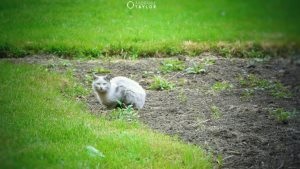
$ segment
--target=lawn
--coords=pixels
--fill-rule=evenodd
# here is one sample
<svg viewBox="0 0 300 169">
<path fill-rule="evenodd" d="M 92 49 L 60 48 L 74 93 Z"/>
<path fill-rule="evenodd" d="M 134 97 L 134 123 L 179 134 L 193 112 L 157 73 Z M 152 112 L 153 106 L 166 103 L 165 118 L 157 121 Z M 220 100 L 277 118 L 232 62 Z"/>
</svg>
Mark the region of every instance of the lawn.
<svg viewBox="0 0 300 169">
<path fill-rule="evenodd" d="M 76 97 L 84 95 L 88 92 L 74 81 L 70 75 L 60 75 L 56 73 L 49 73 L 43 67 L 24 65 L 18 65 L 0 61 L 0 79 L 1 83 L 0 90 L 0 110 L 1 114 L 0 123 L 0 155 L 0 168 L 117 168 L 211 168 L 211 156 L 205 153 L 198 147 L 182 143 L 176 139 L 152 131 L 138 122 L 131 123 L 120 120 L 108 121 L 102 118 L 91 115 L 84 104 L 75 100 Z"/>
<path fill-rule="evenodd" d="M 206 1 L 192 0 L 175 2 L 171 0 L 155 1 L 155 9 L 129 9 L 126 4 L 130 1 L 114 0 L 110 1 L 92 0 L 54 0 L 50 1 L 44 0 L 26 0 L 22 1 L 14 0 L 3 0 L 0 5 L 0 48 L 3 53 L 9 51 L 16 55 L 28 52 L 47 52 L 62 55 L 79 55 L 95 57 L 103 54 L 135 55 L 153 55 L 160 52 L 170 54 L 185 52 L 192 55 L 192 51 L 201 52 L 204 48 L 209 49 L 216 44 L 234 44 L 238 43 L 244 44 L 250 42 L 261 44 L 289 44 L 293 43 L 300 44 L 300 12 L 298 8 L 300 4 L 299 0 L 253 0 L 249 1 L 239 0 L 214 0 Z"/>
</svg>

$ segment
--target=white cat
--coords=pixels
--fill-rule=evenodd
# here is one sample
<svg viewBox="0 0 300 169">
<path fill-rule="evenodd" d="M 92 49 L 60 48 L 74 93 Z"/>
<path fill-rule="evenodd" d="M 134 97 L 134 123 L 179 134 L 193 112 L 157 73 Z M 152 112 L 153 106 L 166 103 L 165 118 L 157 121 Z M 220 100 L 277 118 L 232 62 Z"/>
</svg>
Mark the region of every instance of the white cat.
<svg viewBox="0 0 300 169">
<path fill-rule="evenodd" d="M 128 78 L 120 76 L 118 77 L 111 78 L 109 75 L 105 76 L 98 76 L 94 74 L 95 79 L 92 85 L 96 96 L 99 102 L 109 108 L 115 108 L 118 104 L 118 102 L 121 102 L 126 105 L 132 105 L 134 108 L 139 109 L 143 108 L 145 101 L 146 94 L 143 88 L 136 82 Z"/>
</svg>

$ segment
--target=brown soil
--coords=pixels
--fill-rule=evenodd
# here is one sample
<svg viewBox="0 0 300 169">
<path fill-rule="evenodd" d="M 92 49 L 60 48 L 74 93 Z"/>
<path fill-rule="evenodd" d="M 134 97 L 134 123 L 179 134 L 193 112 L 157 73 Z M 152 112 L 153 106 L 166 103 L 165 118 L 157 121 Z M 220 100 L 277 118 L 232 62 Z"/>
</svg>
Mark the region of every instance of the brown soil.
<svg viewBox="0 0 300 169">
<path fill-rule="evenodd" d="M 216 155 L 222 155 L 223 161 L 223 168 L 234 168 L 238 169 L 247 168 L 300 168 L 300 122 L 299 113 L 295 115 L 285 124 L 278 122 L 270 112 L 273 108 L 283 108 L 290 111 L 294 109 L 300 111 L 300 73 L 299 56 L 284 59 L 278 58 L 260 62 L 253 59 L 226 58 L 204 54 L 197 57 L 184 57 L 186 65 L 199 62 L 208 57 L 216 59 L 216 63 L 207 67 L 207 73 L 194 75 L 181 72 L 173 72 L 163 76 L 178 85 L 171 91 L 158 91 L 148 90 L 151 76 L 158 74 L 158 68 L 163 58 L 149 58 L 132 61 L 126 60 L 91 60 L 87 61 L 71 60 L 65 60 L 52 56 L 34 56 L 18 59 L 12 59 L 16 62 L 24 62 L 41 64 L 57 71 L 64 71 L 68 69 L 74 69 L 76 77 L 90 89 L 91 85 L 86 76 L 90 76 L 93 69 L 97 67 L 104 67 L 111 70 L 113 75 L 129 77 L 139 82 L 147 91 L 147 97 L 145 107 L 139 113 L 141 121 L 153 129 L 173 136 L 177 136 L 187 142 L 195 144 Z M 293 98 L 281 99 L 275 98 L 266 91 L 257 90 L 253 96 L 243 97 L 242 93 L 245 89 L 239 83 L 237 76 L 251 74 L 270 80 L 277 80 L 283 83 L 293 94 Z M 86 100 L 93 114 L 100 115 L 108 112 L 98 102 L 92 93 Z M 219 92 L 212 91 L 211 86 L 218 81 L 226 81 L 234 85 L 232 89 Z M 220 111 L 219 118 L 214 118 L 211 108 L 214 104 Z M 145 77 L 144 71 L 150 72 L 150 77 Z"/>
</svg>

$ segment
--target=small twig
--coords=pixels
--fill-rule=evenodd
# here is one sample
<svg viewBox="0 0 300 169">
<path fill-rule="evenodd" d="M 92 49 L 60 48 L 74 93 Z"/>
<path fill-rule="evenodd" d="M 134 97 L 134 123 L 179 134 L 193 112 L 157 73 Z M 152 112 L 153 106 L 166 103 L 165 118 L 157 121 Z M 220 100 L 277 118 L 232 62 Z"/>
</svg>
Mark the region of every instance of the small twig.
<svg viewBox="0 0 300 169">
<path fill-rule="evenodd" d="M 224 161 L 230 158 L 234 157 L 234 155 L 229 155 L 231 156 L 228 156 L 224 158 L 223 157 L 223 161 Z"/>
<path fill-rule="evenodd" d="M 172 79 L 180 73 L 182 72 L 177 72 L 176 74 L 169 78 L 167 79 Z"/>
<path fill-rule="evenodd" d="M 199 122 L 200 124 L 205 123 L 211 120 L 212 119 L 209 119 Z"/>
<path fill-rule="evenodd" d="M 237 155 L 241 155 L 242 153 L 234 151 L 229 151 L 226 153 Z"/>
<path fill-rule="evenodd" d="M 280 169 L 284 167 L 284 161 L 282 161 L 280 165 L 277 169 Z"/>
</svg>

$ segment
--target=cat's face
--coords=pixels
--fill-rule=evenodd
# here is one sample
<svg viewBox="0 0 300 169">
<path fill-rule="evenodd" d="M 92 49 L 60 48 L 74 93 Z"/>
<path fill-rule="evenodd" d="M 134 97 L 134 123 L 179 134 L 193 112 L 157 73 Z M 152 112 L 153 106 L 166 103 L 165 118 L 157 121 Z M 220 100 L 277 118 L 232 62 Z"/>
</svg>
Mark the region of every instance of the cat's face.
<svg viewBox="0 0 300 169">
<path fill-rule="evenodd" d="M 111 85 L 109 81 L 109 79 L 107 79 L 107 76 L 97 76 L 94 82 L 93 81 L 93 86 L 95 89 L 97 91 L 101 93 L 107 93 L 105 92 L 109 91 Z"/>
</svg>

